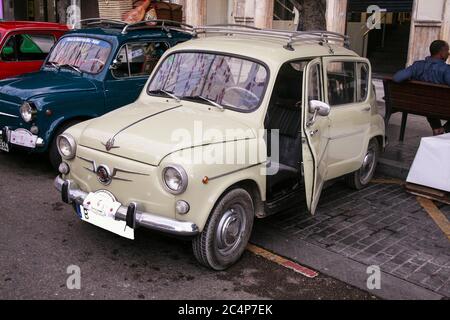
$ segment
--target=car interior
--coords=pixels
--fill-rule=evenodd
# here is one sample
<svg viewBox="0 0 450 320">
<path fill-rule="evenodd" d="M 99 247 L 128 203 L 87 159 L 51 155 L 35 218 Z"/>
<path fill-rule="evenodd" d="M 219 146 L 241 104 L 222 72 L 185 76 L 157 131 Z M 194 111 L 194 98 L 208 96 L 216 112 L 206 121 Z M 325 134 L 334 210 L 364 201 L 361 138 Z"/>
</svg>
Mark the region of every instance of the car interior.
<svg viewBox="0 0 450 320">
<path fill-rule="evenodd" d="M 120 51 L 116 59 L 120 62 L 114 70 L 113 73 L 115 77 L 120 78 L 138 76 L 145 76 L 150 75 L 160 58 L 168 48 L 166 43 L 153 42 L 149 43 L 142 43 L 128 44 L 128 59 L 127 56 L 127 51 L 124 46 Z"/>
<path fill-rule="evenodd" d="M 268 202 L 276 201 L 283 198 L 294 191 L 302 188 L 301 173 L 302 146 L 301 141 L 301 120 L 302 104 L 303 68 L 298 68 L 298 64 L 290 63 L 285 63 L 280 70 L 273 91 L 265 121 L 265 127 L 267 131 L 267 136 L 268 156 L 275 156 L 272 151 L 272 138 L 270 133 L 274 130 L 279 130 L 279 159 L 273 158 L 271 162 L 272 167 L 278 165 L 279 171 L 274 175 L 267 175 L 267 190 Z"/>
<path fill-rule="evenodd" d="M 11 37 L 7 42 L 3 48 L 1 56 L 3 61 L 35 61 L 44 60 L 49 52 L 55 41 L 55 38 L 51 35 L 37 35 L 19 34 Z"/>
<path fill-rule="evenodd" d="M 329 65 L 327 74 L 328 80 L 328 93 L 329 101 L 330 105 L 341 105 L 356 102 L 355 74 L 355 64 L 352 62 L 334 62 Z"/>
</svg>

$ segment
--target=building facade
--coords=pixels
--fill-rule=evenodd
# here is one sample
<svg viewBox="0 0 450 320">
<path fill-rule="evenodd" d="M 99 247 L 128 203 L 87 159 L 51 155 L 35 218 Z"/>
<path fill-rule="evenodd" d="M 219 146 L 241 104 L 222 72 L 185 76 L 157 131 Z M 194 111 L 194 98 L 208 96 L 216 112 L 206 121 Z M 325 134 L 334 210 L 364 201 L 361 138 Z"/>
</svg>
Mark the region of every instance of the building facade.
<svg viewBox="0 0 450 320">
<path fill-rule="evenodd" d="M 98 17 L 98 2 L 95 0 L 0 0 L 0 19 L 3 15 L 3 19 L 8 20 L 41 21 L 66 23 L 67 16 L 71 14 L 69 7 L 76 6 L 81 9 L 80 14 L 82 18 Z"/>
<path fill-rule="evenodd" d="M 349 35 L 352 49 L 371 60 L 375 73 L 391 73 L 429 55 L 429 44 L 436 39 L 442 39 L 450 42 L 450 0 L 175 0 L 174 2 L 184 5 L 185 11 L 185 19 L 187 23 L 195 25 L 203 24 L 226 23 L 246 24 L 263 28 L 272 28 L 298 30 L 326 29 L 332 31 Z"/>
<path fill-rule="evenodd" d="M 264 28 L 299 30 L 324 29 L 349 35 L 352 49 L 371 60 L 374 70 L 379 73 L 390 73 L 428 55 L 428 47 L 433 40 L 440 39 L 450 41 L 450 0 L 170 0 L 170 2 L 183 5 L 184 22 L 193 25 L 216 24 L 244 24 Z M 81 8 L 81 19 L 99 17 L 99 1 L 112 5 L 114 1 L 98 0 L 1 0 L 0 17 L 6 20 L 25 20 L 48 21 L 66 23 L 69 6 L 75 5 Z M 139 0 L 132 1 L 139 4 Z"/>
</svg>

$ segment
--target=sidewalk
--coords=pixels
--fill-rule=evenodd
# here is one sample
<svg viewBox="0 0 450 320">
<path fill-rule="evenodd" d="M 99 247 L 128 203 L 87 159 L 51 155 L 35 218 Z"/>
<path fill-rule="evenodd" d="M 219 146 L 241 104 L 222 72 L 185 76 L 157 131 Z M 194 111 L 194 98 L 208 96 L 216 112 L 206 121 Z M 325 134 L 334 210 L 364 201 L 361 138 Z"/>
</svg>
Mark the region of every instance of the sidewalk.
<svg viewBox="0 0 450 320">
<path fill-rule="evenodd" d="M 333 277 L 385 299 L 435 299 L 450 298 L 450 241 L 414 196 L 406 193 L 401 185 L 381 182 L 376 183 L 361 191 L 353 191 L 340 181 L 323 192 L 315 217 L 310 216 L 303 205 L 294 210 L 257 221 L 251 242 L 277 254 L 291 259 L 329 276 Z M 367 281 L 369 276 L 367 267 L 376 265 L 381 271 L 381 290 L 368 290 Z M 442 206 L 439 210 L 450 220 L 450 206 Z"/>
<path fill-rule="evenodd" d="M 425 117 L 409 115 L 406 130 L 405 138 L 403 142 L 399 141 L 402 113 L 397 113 L 392 116 L 386 131 L 389 139 L 389 144 L 381 158 L 378 168 L 378 173 L 382 175 L 405 180 L 414 159 L 419 146 L 421 138 L 433 135 L 431 129 Z M 383 83 L 379 80 L 373 80 L 376 88 L 379 111 L 384 117 L 385 111 L 385 104 L 383 99 L 384 95 Z"/>
<path fill-rule="evenodd" d="M 394 114 L 387 129 L 390 144 L 382 157 L 374 183 L 364 190 L 356 191 L 350 189 L 340 181 L 323 191 L 316 215 L 312 217 L 307 212 L 305 204 L 294 210 L 257 221 L 251 242 L 273 252 L 371 293 L 385 299 L 450 299 L 450 240 L 442 229 L 436 224 L 431 215 L 418 201 L 416 197 L 407 193 L 400 182 L 405 180 L 422 137 L 432 135 L 426 118 L 413 116 L 409 118 L 404 143 L 398 142 L 401 120 L 401 114 Z M 367 286 L 369 266 L 378 266 L 381 272 L 381 289 L 371 291 Z M 378 94 L 380 113 L 384 114 L 384 95 L 382 82 L 377 81 L 376 85 Z M 437 210 L 450 220 L 450 206 L 440 206 Z M 393 181 L 392 177 L 401 178 Z"/>
</svg>

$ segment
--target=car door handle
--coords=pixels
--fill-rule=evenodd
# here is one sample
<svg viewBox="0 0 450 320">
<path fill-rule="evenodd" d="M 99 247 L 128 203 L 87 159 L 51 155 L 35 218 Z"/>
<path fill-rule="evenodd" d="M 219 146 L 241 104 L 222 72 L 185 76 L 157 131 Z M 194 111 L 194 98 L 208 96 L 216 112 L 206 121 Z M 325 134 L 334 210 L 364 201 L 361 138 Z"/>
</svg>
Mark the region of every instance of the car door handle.
<svg viewBox="0 0 450 320">
<path fill-rule="evenodd" d="M 309 132 L 309 133 L 311 137 L 315 136 L 319 131 L 318 129 L 314 130 Z"/>
<path fill-rule="evenodd" d="M 370 112 L 371 111 L 371 107 L 367 107 L 367 108 L 362 109 L 362 112 Z"/>
</svg>

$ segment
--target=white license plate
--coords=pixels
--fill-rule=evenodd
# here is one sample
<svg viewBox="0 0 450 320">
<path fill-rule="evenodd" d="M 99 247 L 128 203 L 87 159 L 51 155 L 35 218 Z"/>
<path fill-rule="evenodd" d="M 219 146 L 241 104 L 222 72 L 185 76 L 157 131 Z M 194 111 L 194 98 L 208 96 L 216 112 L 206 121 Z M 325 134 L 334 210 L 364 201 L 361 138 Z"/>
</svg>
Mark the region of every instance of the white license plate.
<svg viewBox="0 0 450 320">
<path fill-rule="evenodd" d="M 98 191 L 88 195 L 80 208 L 79 207 L 82 220 L 126 238 L 134 240 L 134 229 L 127 226 L 125 221 L 115 220 L 115 215 L 121 205 L 109 191 Z"/>
<path fill-rule="evenodd" d="M 10 132 L 10 143 L 16 145 L 25 147 L 30 148 L 35 148 L 36 146 L 37 136 L 35 136 L 30 132 L 28 130 L 22 129 L 18 129 Z"/>
<path fill-rule="evenodd" d="M 3 141 L 2 137 L 0 135 L 0 150 L 5 152 L 9 152 L 9 147 L 7 143 Z"/>
</svg>

